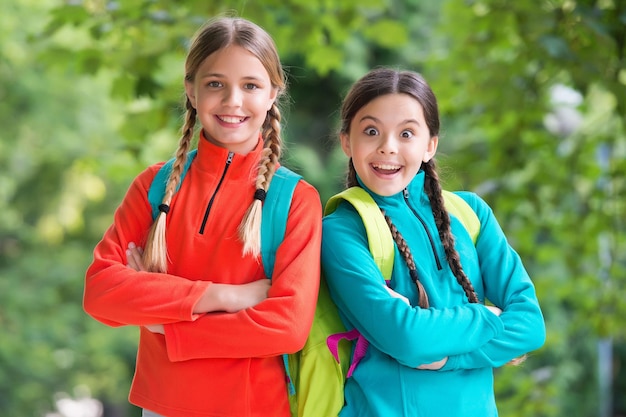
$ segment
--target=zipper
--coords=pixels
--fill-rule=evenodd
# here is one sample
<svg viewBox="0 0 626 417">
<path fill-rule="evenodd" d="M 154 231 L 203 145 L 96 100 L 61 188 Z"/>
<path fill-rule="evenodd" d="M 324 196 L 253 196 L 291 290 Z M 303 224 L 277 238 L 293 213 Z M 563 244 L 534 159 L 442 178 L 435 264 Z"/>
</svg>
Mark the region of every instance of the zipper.
<svg viewBox="0 0 626 417">
<path fill-rule="evenodd" d="M 433 238 L 424 220 L 411 205 L 409 201 L 409 194 L 408 189 L 405 188 L 403 191 L 403 195 L 405 202 L 409 208 L 420 222 L 422 225 L 428 237 L 431 247 L 432 252 L 436 262 L 437 269 L 439 270 L 443 269 L 438 255 L 436 250 Z"/>
<path fill-rule="evenodd" d="M 208 218 L 212 205 L 217 194 L 223 182 L 230 165 L 232 161 L 234 156 L 234 152 L 229 152 L 225 166 L 221 177 L 208 203 L 203 219 L 199 232 L 201 234 L 203 234 L 205 229 Z"/>
</svg>

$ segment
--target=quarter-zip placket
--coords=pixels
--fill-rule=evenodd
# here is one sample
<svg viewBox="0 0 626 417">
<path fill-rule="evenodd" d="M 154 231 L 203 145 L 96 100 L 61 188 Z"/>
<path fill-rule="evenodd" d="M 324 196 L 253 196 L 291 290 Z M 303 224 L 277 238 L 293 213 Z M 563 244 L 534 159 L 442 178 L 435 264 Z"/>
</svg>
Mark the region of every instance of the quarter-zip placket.
<svg viewBox="0 0 626 417">
<path fill-rule="evenodd" d="M 200 234 L 204 233 L 205 228 L 211 208 L 215 198 L 222 184 L 234 156 L 234 152 L 229 152 L 223 172 L 221 177 L 208 203 L 203 219 L 199 232 Z"/>
<path fill-rule="evenodd" d="M 431 246 L 432 252 L 436 262 L 437 269 L 440 270 L 442 269 L 441 263 L 435 247 L 434 241 L 425 221 L 424 220 L 411 205 L 409 201 L 409 194 L 408 189 L 405 188 L 403 191 L 403 196 L 408 208 L 410 209 L 422 225 L 428 237 Z"/>
</svg>

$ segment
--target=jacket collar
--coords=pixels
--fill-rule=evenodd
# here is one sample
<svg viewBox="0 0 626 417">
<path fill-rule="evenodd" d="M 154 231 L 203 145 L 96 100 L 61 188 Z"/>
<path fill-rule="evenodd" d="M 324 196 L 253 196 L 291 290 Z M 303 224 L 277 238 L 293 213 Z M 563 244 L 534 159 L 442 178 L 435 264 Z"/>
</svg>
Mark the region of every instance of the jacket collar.
<svg viewBox="0 0 626 417">
<path fill-rule="evenodd" d="M 258 142 L 255 148 L 249 153 L 244 155 L 232 152 L 225 148 L 221 147 L 208 141 L 201 130 L 199 137 L 197 158 L 194 163 L 199 170 L 211 173 L 221 173 L 224 169 L 230 156 L 232 158 L 230 163 L 229 174 L 229 179 L 253 179 L 257 171 L 261 152 L 263 148 L 263 141 L 260 133 Z"/>
<path fill-rule="evenodd" d="M 405 190 L 408 192 L 409 198 L 411 201 L 416 202 L 420 205 L 429 205 L 429 201 L 424 189 L 425 172 L 421 169 L 407 186 L 406 189 L 400 192 L 390 196 L 381 196 L 375 193 L 367 187 L 357 175 L 357 180 L 360 186 L 366 190 L 374 199 L 379 206 L 384 206 L 404 204 L 404 200 Z"/>
</svg>

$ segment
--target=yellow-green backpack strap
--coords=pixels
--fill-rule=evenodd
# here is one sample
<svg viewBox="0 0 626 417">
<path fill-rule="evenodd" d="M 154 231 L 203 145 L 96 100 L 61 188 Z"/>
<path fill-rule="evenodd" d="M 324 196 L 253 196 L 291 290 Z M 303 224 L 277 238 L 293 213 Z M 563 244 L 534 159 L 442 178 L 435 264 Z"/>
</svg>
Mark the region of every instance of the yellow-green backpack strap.
<svg viewBox="0 0 626 417">
<path fill-rule="evenodd" d="M 361 217 L 366 230 L 368 241 L 370 251 L 385 280 L 390 280 L 392 274 L 394 258 L 394 241 L 388 226 L 380 209 L 369 193 L 359 187 L 351 187 L 330 198 L 326 205 L 324 214 L 327 215 L 335 211 L 342 200 L 348 201 L 357 211 Z"/>
<path fill-rule="evenodd" d="M 479 218 L 469 204 L 462 198 L 456 194 L 449 191 L 443 190 L 444 203 L 448 213 L 454 215 L 463 225 L 470 235 L 475 244 L 480 231 L 480 226 L 481 226 Z"/>
</svg>

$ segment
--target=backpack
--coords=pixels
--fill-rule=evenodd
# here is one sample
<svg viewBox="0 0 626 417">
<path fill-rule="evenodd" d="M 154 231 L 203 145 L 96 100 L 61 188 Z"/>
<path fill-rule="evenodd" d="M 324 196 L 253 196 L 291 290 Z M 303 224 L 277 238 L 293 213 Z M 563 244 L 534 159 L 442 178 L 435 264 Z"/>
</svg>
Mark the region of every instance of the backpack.
<svg viewBox="0 0 626 417">
<path fill-rule="evenodd" d="M 343 390 L 345 382 L 365 353 L 368 344 L 355 328 L 347 332 L 339 316 L 338 310 L 331 298 L 326 281 L 322 274 L 315 315 L 311 331 L 303 349 L 295 354 L 289 355 L 289 371 L 296 389 L 296 395 L 290 395 L 292 417 L 302 417 L 337 416 L 344 404 Z M 365 190 L 359 187 L 352 187 L 330 198 L 325 207 L 324 216 L 334 212 L 342 201 L 352 204 L 361 217 L 367 233 L 369 249 L 385 280 L 391 279 L 394 260 L 395 243 L 385 220 L 377 204 Z M 448 191 L 442 191 L 447 211 L 459 219 L 475 243 L 480 230 L 480 221 L 471 207 L 460 196 Z M 354 353 L 351 359 L 352 343 L 339 343 L 341 339 L 355 340 Z"/>
</svg>

